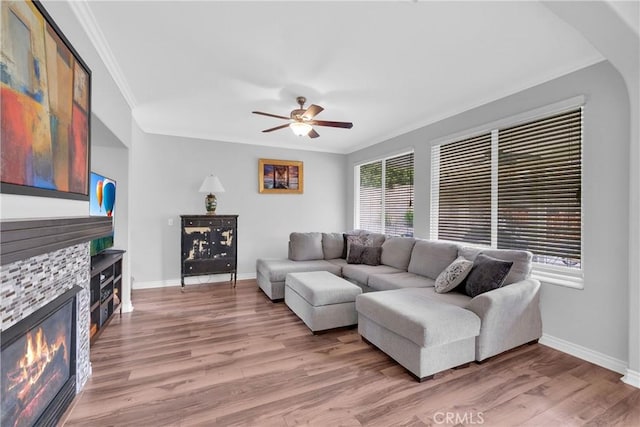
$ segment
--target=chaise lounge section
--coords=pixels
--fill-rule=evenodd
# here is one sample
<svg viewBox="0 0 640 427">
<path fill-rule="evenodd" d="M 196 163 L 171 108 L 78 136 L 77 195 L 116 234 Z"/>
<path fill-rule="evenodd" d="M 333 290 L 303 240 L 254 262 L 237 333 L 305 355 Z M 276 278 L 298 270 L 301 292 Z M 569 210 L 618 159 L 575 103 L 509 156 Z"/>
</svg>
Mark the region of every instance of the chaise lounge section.
<svg viewBox="0 0 640 427">
<path fill-rule="evenodd" d="M 441 303 L 428 297 L 421 289 L 407 288 L 401 290 L 376 292 L 360 296 L 356 300 L 356 309 L 358 313 L 358 331 L 363 338 L 383 351 L 403 366 L 420 381 L 431 377 L 435 374 L 444 370 L 467 364 L 475 359 L 475 341 L 480 332 L 481 320 L 476 314 L 455 305 Z"/>
</svg>

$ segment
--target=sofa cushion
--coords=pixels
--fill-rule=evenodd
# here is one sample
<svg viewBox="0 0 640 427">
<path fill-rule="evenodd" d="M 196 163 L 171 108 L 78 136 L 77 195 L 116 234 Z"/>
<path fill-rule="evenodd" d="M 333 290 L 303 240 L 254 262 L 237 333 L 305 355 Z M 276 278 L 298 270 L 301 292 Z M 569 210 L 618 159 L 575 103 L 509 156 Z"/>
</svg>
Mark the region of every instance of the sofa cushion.
<svg viewBox="0 0 640 427">
<path fill-rule="evenodd" d="M 338 264 L 332 263 L 325 260 L 295 261 L 287 259 L 263 259 L 257 259 L 256 266 L 257 271 L 272 282 L 283 282 L 287 274 L 293 272 L 320 271 L 327 271 L 339 276 L 343 268 Z"/>
<path fill-rule="evenodd" d="M 402 271 L 392 267 L 384 265 L 372 266 L 361 264 L 347 264 L 342 269 L 342 276 L 347 279 L 354 281 L 363 285 L 368 285 L 368 280 L 370 275 L 375 274 L 397 273 Z"/>
<path fill-rule="evenodd" d="M 322 244 L 322 234 L 318 232 L 310 232 L 304 233 L 294 232 L 290 234 L 289 243 L 289 259 L 296 261 L 319 260 L 324 259 Z"/>
<path fill-rule="evenodd" d="M 441 345 L 468 338 L 478 336 L 480 329 L 480 319 L 475 313 L 457 306 L 436 301 L 428 297 L 425 288 L 408 288 L 395 290 L 367 293 L 356 296 L 356 310 L 377 324 L 410 340 L 421 347 Z"/>
<path fill-rule="evenodd" d="M 351 244 L 347 258 L 347 264 L 364 264 L 373 266 L 380 265 L 380 261 L 382 250 L 382 248 L 378 246 L 366 246 L 358 244 Z"/>
<path fill-rule="evenodd" d="M 513 261 L 513 265 L 509 273 L 505 279 L 503 286 L 518 282 L 522 280 L 527 279 L 530 275 L 532 267 L 532 261 L 533 255 L 530 251 L 520 250 L 492 249 L 488 249 L 468 247 L 462 247 L 459 251 L 459 255 L 463 256 L 467 259 L 474 261 L 476 256 L 481 253 L 500 260 L 509 261 Z"/>
<path fill-rule="evenodd" d="M 342 233 L 322 233 L 322 247 L 324 259 L 335 259 L 340 258 L 343 252 L 344 244 L 344 237 Z"/>
<path fill-rule="evenodd" d="M 406 237 L 391 237 L 386 239 L 382 245 L 381 263 L 390 266 L 403 270 L 407 270 L 411 257 L 411 253 L 416 241 L 414 238 Z"/>
<path fill-rule="evenodd" d="M 341 268 L 347 265 L 346 259 L 339 258 L 335 258 L 335 259 L 326 260 L 329 262 L 336 265 L 340 266 Z"/>
<path fill-rule="evenodd" d="M 440 274 L 435 281 L 435 290 L 439 293 L 445 293 L 454 289 L 463 282 L 471 270 L 474 264 L 472 261 L 460 256 L 455 260 L 444 270 Z"/>
<path fill-rule="evenodd" d="M 428 277 L 435 280 L 441 272 L 455 260 L 458 256 L 458 245 L 451 243 L 441 241 L 425 240 L 417 240 L 413 248 L 409 265 L 407 270 L 412 273 Z"/>
<path fill-rule="evenodd" d="M 466 309 L 472 300 L 472 298 L 465 294 L 458 292 L 453 291 L 445 293 L 437 293 L 434 286 L 427 288 L 422 288 L 424 295 L 434 300 L 439 302 L 444 303 L 455 305 Z"/>
<path fill-rule="evenodd" d="M 434 286 L 434 280 L 426 277 L 407 272 L 397 272 L 399 273 L 377 274 L 369 275 L 368 286 L 376 290 L 389 290 L 405 288 L 409 288 L 430 287 Z"/>
<path fill-rule="evenodd" d="M 465 281 L 465 293 L 471 297 L 474 297 L 488 291 L 501 287 L 514 262 L 512 261 L 505 261 L 496 259 L 480 253 L 476 257 L 472 268 Z"/>
</svg>

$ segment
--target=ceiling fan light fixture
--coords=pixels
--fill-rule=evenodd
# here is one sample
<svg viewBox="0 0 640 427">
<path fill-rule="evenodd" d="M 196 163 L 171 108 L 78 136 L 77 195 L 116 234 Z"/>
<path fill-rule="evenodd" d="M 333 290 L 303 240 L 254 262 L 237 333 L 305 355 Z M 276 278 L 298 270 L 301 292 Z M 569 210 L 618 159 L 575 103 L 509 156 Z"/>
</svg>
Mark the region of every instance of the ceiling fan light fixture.
<svg viewBox="0 0 640 427">
<path fill-rule="evenodd" d="M 307 123 L 301 122 L 292 122 L 289 126 L 294 134 L 298 136 L 307 136 L 312 129 L 312 126 Z"/>
<path fill-rule="evenodd" d="M 262 130 L 263 134 L 289 127 L 296 136 L 307 136 L 313 139 L 321 136 L 312 126 L 321 126 L 347 129 L 351 129 L 354 125 L 350 122 L 331 121 L 321 120 L 316 120 L 314 117 L 325 109 L 321 106 L 314 104 L 305 109 L 304 105 L 306 98 L 298 96 L 297 101 L 300 107 L 291 111 L 288 117 L 280 115 L 258 111 L 251 111 L 254 114 L 281 119 L 288 121 L 288 123 Z"/>
</svg>

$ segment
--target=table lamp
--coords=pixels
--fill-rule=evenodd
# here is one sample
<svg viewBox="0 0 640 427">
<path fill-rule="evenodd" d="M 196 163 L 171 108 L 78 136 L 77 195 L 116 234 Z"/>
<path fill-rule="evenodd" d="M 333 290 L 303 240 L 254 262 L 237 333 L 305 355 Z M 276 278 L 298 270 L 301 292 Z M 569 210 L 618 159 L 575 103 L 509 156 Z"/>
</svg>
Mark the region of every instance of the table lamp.
<svg viewBox="0 0 640 427">
<path fill-rule="evenodd" d="M 199 190 L 199 192 L 208 194 L 205 197 L 205 205 L 208 215 L 215 215 L 217 204 L 216 195 L 215 197 L 214 193 L 219 193 L 226 192 L 218 177 L 213 175 L 208 175 L 204 180 Z"/>
</svg>

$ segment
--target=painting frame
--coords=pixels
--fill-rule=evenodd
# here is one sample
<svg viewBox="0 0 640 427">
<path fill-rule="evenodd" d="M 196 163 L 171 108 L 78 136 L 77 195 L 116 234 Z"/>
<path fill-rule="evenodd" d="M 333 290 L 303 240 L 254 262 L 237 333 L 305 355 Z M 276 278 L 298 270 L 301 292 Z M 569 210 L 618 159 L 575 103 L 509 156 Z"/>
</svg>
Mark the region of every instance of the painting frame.
<svg viewBox="0 0 640 427">
<path fill-rule="evenodd" d="M 0 152 L 1 171 L 0 180 L 0 193 L 88 201 L 89 197 L 91 146 L 91 89 L 92 75 L 90 69 L 43 6 L 38 0 L 20 0 L 12 2 L 1 2 L 2 35 L 3 41 L 1 50 L 3 75 L 1 88 L 2 110 Z"/>
<path fill-rule="evenodd" d="M 303 194 L 304 190 L 304 166 L 302 161 L 267 159 L 259 159 L 259 193 L 266 194 Z"/>
</svg>

